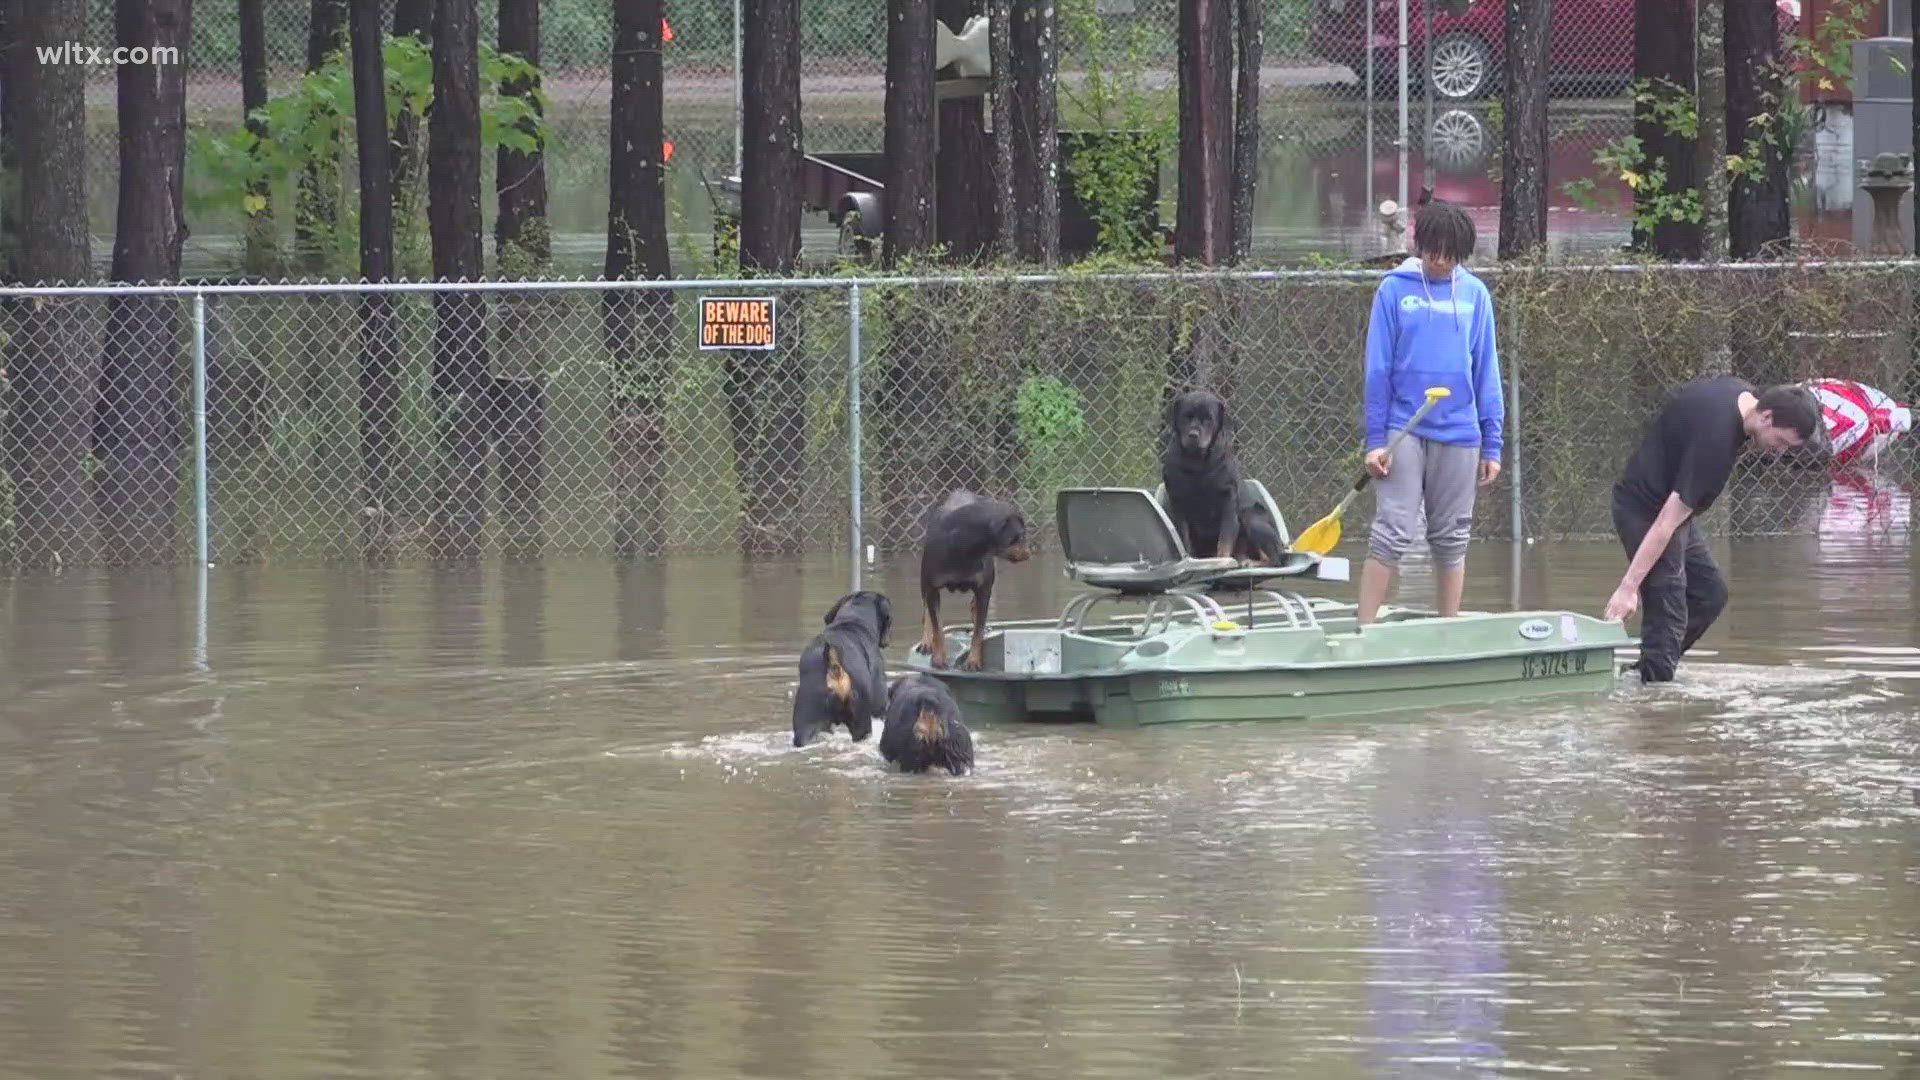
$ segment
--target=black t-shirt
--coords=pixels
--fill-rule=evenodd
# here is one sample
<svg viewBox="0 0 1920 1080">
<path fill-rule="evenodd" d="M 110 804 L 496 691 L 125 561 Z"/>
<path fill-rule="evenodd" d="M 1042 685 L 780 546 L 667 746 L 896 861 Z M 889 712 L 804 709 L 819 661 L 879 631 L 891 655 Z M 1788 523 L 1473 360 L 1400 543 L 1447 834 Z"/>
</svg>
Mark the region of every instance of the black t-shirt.
<svg viewBox="0 0 1920 1080">
<path fill-rule="evenodd" d="M 1642 508 L 1649 517 L 1657 514 L 1670 494 L 1677 493 L 1696 515 L 1709 509 L 1723 489 L 1747 440 L 1738 400 L 1741 393 L 1756 393 L 1752 384 L 1731 375 L 1691 382 L 1677 389 L 1648 424 L 1639 445 L 1615 486 L 1615 494 Z"/>
</svg>

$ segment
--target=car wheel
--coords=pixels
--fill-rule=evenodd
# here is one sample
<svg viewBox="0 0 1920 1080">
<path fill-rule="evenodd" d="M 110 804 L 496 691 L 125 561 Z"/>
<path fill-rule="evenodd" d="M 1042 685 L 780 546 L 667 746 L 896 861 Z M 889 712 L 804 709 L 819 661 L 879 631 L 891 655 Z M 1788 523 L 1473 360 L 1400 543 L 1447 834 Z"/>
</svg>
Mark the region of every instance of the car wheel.
<svg viewBox="0 0 1920 1080">
<path fill-rule="evenodd" d="M 1451 100 L 1462 100 L 1483 95 L 1492 85 L 1494 70 L 1491 51 L 1486 42 L 1473 34 L 1452 33 L 1440 37 L 1432 44 L 1427 57 L 1427 72 L 1436 97 Z"/>
</svg>

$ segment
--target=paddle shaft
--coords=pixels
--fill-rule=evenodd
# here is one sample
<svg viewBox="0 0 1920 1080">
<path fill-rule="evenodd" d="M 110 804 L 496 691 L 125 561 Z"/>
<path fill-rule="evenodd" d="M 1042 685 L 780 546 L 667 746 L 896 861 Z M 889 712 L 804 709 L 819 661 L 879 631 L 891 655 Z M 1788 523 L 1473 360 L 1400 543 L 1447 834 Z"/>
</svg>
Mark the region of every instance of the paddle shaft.
<svg viewBox="0 0 1920 1080">
<path fill-rule="evenodd" d="M 1401 430 L 1389 442 L 1385 449 L 1389 460 L 1400 442 L 1410 434 L 1412 430 L 1439 399 L 1437 396 L 1429 396 Z M 1373 477 L 1371 473 L 1364 468 L 1349 492 L 1340 503 L 1337 512 L 1344 512 L 1353 499 L 1363 491 Z"/>
</svg>

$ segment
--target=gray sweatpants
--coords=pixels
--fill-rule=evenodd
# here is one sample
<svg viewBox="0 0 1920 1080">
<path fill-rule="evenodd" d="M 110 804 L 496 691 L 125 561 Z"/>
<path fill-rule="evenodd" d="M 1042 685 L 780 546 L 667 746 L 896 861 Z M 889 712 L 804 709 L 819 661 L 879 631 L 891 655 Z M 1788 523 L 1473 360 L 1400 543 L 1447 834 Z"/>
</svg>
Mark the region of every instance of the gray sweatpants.
<svg viewBox="0 0 1920 1080">
<path fill-rule="evenodd" d="M 1424 509 L 1426 535 L 1436 567 L 1453 567 L 1464 562 L 1474 508 L 1480 447 L 1438 443 L 1414 435 L 1400 441 L 1389 463 L 1389 474 L 1372 480 L 1376 504 L 1369 544 L 1369 556 L 1388 566 L 1396 566 L 1420 534 L 1419 526 Z M 1389 443 L 1399 433 L 1388 432 Z"/>
</svg>

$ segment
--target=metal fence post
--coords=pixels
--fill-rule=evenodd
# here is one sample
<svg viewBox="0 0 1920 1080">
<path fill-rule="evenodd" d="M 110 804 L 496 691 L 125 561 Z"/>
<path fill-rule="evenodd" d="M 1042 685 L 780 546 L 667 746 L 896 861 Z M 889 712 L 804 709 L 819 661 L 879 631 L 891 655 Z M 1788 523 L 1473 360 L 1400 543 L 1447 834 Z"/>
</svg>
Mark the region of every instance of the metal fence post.
<svg viewBox="0 0 1920 1080">
<path fill-rule="evenodd" d="M 195 657 L 199 670 L 206 671 L 208 664 L 208 574 L 210 559 L 208 509 L 206 316 L 206 299 L 203 291 L 195 291 L 193 298 L 193 373 L 194 473 L 196 545 L 196 580 L 197 584 Z"/>
<path fill-rule="evenodd" d="M 1521 446 L 1522 430 L 1520 360 L 1524 338 L 1520 324 L 1516 321 L 1513 338 L 1513 347 L 1508 354 L 1508 369 L 1510 373 L 1510 404 L 1506 427 L 1510 434 L 1506 441 L 1512 448 L 1509 474 L 1510 484 L 1512 541 L 1517 545 L 1524 543 Z"/>
<path fill-rule="evenodd" d="M 195 462 L 194 467 L 196 550 L 199 564 L 204 569 L 209 561 L 207 434 L 206 299 L 203 291 L 195 291 L 193 299 L 193 401 Z"/>
<path fill-rule="evenodd" d="M 849 316 L 850 320 L 848 386 L 851 564 L 850 591 L 859 591 L 862 586 L 863 525 L 862 492 L 861 367 L 861 286 L 856 283 L 849 285 Z"/>
</svg>

